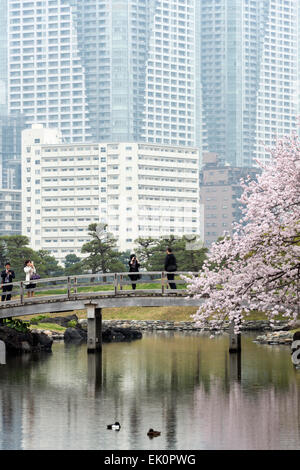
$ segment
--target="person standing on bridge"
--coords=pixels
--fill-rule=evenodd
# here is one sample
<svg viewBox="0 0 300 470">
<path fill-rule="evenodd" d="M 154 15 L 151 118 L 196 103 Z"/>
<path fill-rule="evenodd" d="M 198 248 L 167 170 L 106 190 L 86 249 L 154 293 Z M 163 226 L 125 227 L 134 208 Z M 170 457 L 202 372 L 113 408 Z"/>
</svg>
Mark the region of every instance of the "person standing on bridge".
<svg viewBox="0 0 300 470">
<path fill-rule="evenodd" d="M 138 273 L 140 265 L 137 259 L 135 254 L 131 254 L 130 256 L 129 265 L 129 272 L 131 272 Z M 140 275 L 138 274 L 131 274 L 129 276 L 131 280 L 132 281 L 137 281 L 140 277 Z M 132 288 L 134 291 L 136 288 L 136 283 L 134 282 L 132 282 Z"/>
<path fill-rule="evenodd" d="M 24 264 L 24 271 L 26 275 L 25 281 L 26 280 L 27 297 L 33 297 L 34 295 L 34 289 L 36 286 L 36 284 L 31 282 L 33 275 L 36 274 L 36 269 L 32 260 L 26 260 Z"/>
<path fill-rule="evenodd" d="M 165 271 L 167 271 L 168 272 L 167 277 L 168 281 L 173 281 L 175 275 L 173 274 L 169 274 L 169 272 L 173 272 L 177 271 L 177 265 L 176 258 L 172 251 L 172 250 L 169 246 L 166 251 L 166 255 L 164 265 Z M 169 282 L 169 285 L 171 289 L 176 289 L 176 283 L 174 282 Z"/>
<path fill-rule="evenodd" d="M 5 265 L 5 269 L 1 272 L 1 285 L 3 294 L 1 298 L 2 301 L 7 301 L 11 300 L 11 292 L 13 288 L 12 282 L 15 277 L 15 274 L 13 270 L 12 270 L 9 262 L 8 261 Z M 9 292 L 9 294 L 4 294 L 5 292 Z"/>
</svg>

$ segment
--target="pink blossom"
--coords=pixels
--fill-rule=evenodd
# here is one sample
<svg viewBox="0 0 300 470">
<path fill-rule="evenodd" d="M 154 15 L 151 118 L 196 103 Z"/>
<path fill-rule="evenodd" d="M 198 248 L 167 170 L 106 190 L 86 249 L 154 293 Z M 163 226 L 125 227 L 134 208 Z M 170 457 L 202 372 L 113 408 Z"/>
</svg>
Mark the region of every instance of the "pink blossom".
<svg viewBox="0 0 300 470">
<path fill-rule="evenodd" d="M 215 328 L 221 328 L 225 320 L 234 321 L 236 333 L 251 310 L 263 311 L 271 322 L 280 314 L 294 320 L 299 316 L 300 284 L 300 143 L 297 135 L 293 134 L 279 141 L 271 153 L 272 158 L 270 164 L 259 164 L 262 170 L 256 181 L 242 181 L 243 193 L 240 200 L 243 206 L 243 215 L 241 221 L 234 226 L 234 233 L 230 238 L 227 234 L 223 240 L 212 245 L 208 258 L 199 276 L 188 278 L 188 294 L 196 298 L 208 297 L 193 317 L 197 324 L 204 327 L 208 320 L 213 320 Z"/>
</svg>

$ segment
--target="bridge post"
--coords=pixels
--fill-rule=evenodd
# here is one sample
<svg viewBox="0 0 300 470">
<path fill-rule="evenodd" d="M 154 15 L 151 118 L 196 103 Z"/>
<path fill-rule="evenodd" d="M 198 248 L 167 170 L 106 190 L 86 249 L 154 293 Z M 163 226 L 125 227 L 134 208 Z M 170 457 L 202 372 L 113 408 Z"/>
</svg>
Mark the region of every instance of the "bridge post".
<svg viewBox="0 0 300 470">
<path fill-rule="evenodd" d="M 20 283 L 20 303 L 23 304 L 24 302 L 24 284 L 22 280 Z"/>
<path fill-rule="evenodd" d="M 97 351 L 101 351 L 102 347 L 102 309 L 96 304 L 86 304 L 87 312 L 87 353 L 93 353 Z"/>
<path fill-rule="evenodd" d="M 166 294 L 165 293 L 165 272 L 162 272 L 161 275 L 161 285 L 162 295 Z"/>
<path fill-rule="evenodd" d="M 77 294 L 77 277 L 74 277 L 74 294 Z"/>
<path fill-rule="evenodd" d="M 117 295 L 118 281 L 117 273 L 114 273 L 114 295 Z"/>
<path fill-rule="evenodd" d="M 68 299 L 70 299 L 71 293 L 71 283 L 70 278 L 68 275 L 67 282 L 67 293 Z"/>
<path fill-rule="evenodd" d="M 0 365 L 5 365 L 6 363 L 6 346 L 4 342 L 0 340 Z"/>
<path fill-rule="evenodd" d="M 231 322 L 229 326 L 229 353 L 240 353 L 241 351 L 241 334 L 235 334 L 234 329 L 234 322 Z"/>
</svg>

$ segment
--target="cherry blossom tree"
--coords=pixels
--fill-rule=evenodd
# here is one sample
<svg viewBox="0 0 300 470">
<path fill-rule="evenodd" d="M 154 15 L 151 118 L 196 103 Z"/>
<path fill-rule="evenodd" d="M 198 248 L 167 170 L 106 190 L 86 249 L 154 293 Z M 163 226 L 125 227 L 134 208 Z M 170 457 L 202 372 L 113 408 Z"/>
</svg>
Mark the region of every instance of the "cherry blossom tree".
<svg viewBox="0 0 300 470">
<path fill-rule="evenodd" d="M 256 181 L 242 181 L 243 193 L 241 200 L 243 209 L 241 221 L 234 225 L 233 236 L 225 235 L 222 241 L 217 242 L 212 245 L 206 261 L 198 277 L 192 277 L 188 282 L 189 295 L 206 300 L 193 317 L 200 326 L 205 326 L 209 320 L 214 327 L 221 328 L 225 320 L 234 321 L 235 332 L 238 333 L 243 322 L 252 310 L 263 311 L 273 325 L 278 313 L 293 321 L 299 316 L 300 294 L 300 144 L 297 134 L 279 140 L 275 148 L 271 149 L 271 161 L 264 165 L 258 163 L 262 170 Z"/>
</svg>

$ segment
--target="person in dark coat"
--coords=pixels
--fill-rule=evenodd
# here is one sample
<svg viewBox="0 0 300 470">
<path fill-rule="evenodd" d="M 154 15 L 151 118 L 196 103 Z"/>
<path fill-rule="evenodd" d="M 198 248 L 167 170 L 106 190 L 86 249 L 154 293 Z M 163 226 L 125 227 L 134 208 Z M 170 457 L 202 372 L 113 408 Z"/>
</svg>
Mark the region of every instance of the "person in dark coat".
<svg viewBox="0 0 300 470">
<path fill-rule="evenodd" d="M 169 246 L 166 251 L 166 255 L 165 259 L 164 266 L 165 271 L 169 272 L 173 272 L 177 271 L 177 267 L 176 258 L 172 251 L 172 250 Z M 173 274 L 167 274 L 167 277 L 168 281 L 173 281 L 175 275 Z M 176 289 L 176 283 L 172 282 L 168 282 L 171 289 Z"/>
<path fill-rule="evenodd" d="M 13 285 L 6 285 L 12 283 L 14 278 L 15 278 L 15 274 L 13 270 L 11 268 L 10 263 L 7 262 L 5 265 L 5 269 L 1 272 L 1 285 L 3 294 L 2 295 L 1 299 L 2 301 L 11 300 L 11 293 L 7 294 L 5 293 L 7 292 L 11 292 L 13 288 Z"/>
<path fill-rule="evenodd" d="M 131 254 L 130 256 L 129 265 L 129 272 L 131 272 L 138 273 L 140 265 L 137 259 L 135 254 Z M 140 277 L 140 275 L 138 274 L 131 274 L 129 276 L 131 280 L 132 281 L 137 281 Z M 134 282 L 132 282 L 132 288 L 134 291 L 136 288 L 136 283 Z"/>
</svg>

